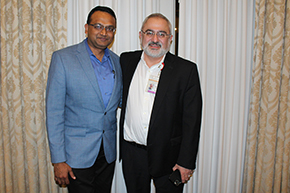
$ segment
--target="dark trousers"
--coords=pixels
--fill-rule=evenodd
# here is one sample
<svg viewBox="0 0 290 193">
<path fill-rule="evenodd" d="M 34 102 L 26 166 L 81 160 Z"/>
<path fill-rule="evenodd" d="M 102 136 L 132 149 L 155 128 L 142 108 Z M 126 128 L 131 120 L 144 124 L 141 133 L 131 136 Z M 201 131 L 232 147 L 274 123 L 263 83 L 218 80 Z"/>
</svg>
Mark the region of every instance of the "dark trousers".
<svg viewBox="0 0 290 193">
<path fill-rule="evenodd" d="M 109 164 L 107 162 L 105 158 L 104 152 L 103 145 L 101 145 L 100 151 L 98 156 L 94 164 L 94 165 L 89 168 L 81 169 L 77 169 L 73 168 L 72 170 L 76 177 L 76 180 L 74 180 L 69 176 L 70 183 L 68 186 L 69 193 L 109 193 L 111 192 L 111 188 L 114 172 L 115 165 L 115 161 Z"/>
<path fill-rule="evenodd" d="M 156 193 L 182 193 L 184 184 L 180 184 L 179 186 L 175 186 L 169 179 L 170 174 L 156 178 L 152 177 L 149 172 L 147 150 L 133 145 L 125 141 L 122 145 L 122 163 L 123 173 L 127 190 L 127 193 L 150 193 L 151 181 L 152 178 L 156 189 Z"/>
</svg>

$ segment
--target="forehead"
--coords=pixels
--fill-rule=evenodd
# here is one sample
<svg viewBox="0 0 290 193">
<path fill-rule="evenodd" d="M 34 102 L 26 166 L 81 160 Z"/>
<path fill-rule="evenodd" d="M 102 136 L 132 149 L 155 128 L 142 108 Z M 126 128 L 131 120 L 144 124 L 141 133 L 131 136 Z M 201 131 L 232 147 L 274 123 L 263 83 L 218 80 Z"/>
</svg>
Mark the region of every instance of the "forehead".
<svg viewBox="0 0 290 193">
<path fill-rule="evenodd" d="M 162 31 L 169 32 L 170 30 L 169 31 L 169 26 L 166 20 L 162 19 L 163 18 L 154 17 L 153 18 L 149 18 L 145 24 L 144 23 L 143 30 L 145 31 L 149 29 L 151 30 L 158 31 Z"/>
<path fill-rule="evenodd" d="M 90 19 L 91 20 L 90 22 L 91 24 L 98 23 L 106 25 L 114 25 L 114 27 L 116 23 L 115 18 L 111 15 L 109 13 L 100 11 L 97 11 L 93 13 Z"/>
</svg>

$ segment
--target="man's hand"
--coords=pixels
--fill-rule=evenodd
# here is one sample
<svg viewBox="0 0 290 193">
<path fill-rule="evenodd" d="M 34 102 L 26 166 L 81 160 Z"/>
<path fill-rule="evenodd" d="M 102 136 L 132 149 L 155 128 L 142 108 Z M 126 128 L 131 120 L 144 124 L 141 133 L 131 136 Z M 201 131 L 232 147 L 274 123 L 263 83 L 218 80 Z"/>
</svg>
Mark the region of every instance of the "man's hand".
<svg viewBox="0 0 290 193">
<path fill-rule="evenodd" d="M 75 175 L 73 173 L 71 168 L 67 163 L 63 162 L 61 163 L 55 163 L 54 166 L 54 170 L 55 180 L 57 184 L 62 185 L 68 185 L 69 183 L 68 174 L 70 175 L 72 179 L 76 179 Z"/>
<path fill-rule="evenodd" d="M 186 183 L 188 180 L 189 182 L 189 180 L 192 175 L 194 171 L 195 170 L 191 170 L 178 165 L 177 163 L 173 168 L 173 172 L 174 171 L 177 169 L 180 171 L 182 183 Z"/>
</svg>

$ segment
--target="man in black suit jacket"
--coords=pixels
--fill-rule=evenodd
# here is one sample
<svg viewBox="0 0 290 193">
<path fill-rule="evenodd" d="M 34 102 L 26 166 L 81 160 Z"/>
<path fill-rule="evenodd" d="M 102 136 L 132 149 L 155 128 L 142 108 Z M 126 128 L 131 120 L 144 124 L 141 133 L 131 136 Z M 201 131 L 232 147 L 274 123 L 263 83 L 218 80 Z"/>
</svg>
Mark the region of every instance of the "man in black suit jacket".
<svg viewBox="0 0 290 193">
<path fill-rule="evenodd" d="M 176 56 L 168 52 L 172 40 L 171 29 L 171 25 L 168 19 L 161 14 L 158 13 L 149 15 L 144 21 L 139 36 L 143 51 L 130 52 L 121 54 L 120 61 L 123 73 L 123 106 L 121 111 L 120 124 L 120 158 L 122 159 L 123 173 L 128 193 L 134 193 L 139 192 L 149 193 L 151 180 L 152 178 L 157 192 L 163 192 L 178 193 L 183 192 L 183 186 L 190 178 L 196 167 L 196 159 L 200 134 L 202 103 L 202 99 L 198 72 L 196 64 Z M 169 179 L 171 173 L 176 170 L 180 170 L 182 184 L 175 186 Z"/>
</svg>

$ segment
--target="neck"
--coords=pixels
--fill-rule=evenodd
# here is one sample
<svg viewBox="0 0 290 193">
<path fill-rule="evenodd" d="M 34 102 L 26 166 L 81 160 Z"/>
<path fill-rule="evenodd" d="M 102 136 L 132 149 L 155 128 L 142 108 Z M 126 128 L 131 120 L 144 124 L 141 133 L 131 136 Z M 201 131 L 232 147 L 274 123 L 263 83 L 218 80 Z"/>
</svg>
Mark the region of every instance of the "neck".
<svg viewBox="0 0 290 193">
<path fill-rule="evenodd" d="M 105 50 L 99 49 L 92 49 L 91 47 L 91 49 L 93 53 L 96 57 L 98 60 L 102 62 L 102 59 L 105 53 Z"/>
<path fill-rule="evenodd" d="M 144 53 L 144 59 L 148 67 L 150 68 L 154 65 L 158 63 L 162 60 L 163 56 L 162 57 L 154 58 L 149 56 Z"/>
<path fill-rule="evenodd" d="M 102 59 L 105 53 L 105 49 L 107 48 L 98 48 L 92 45 L 91 44 L 88 40 L 88 45 L 93 53 L 99 61 L 102 61 Z"/>
</svg>

